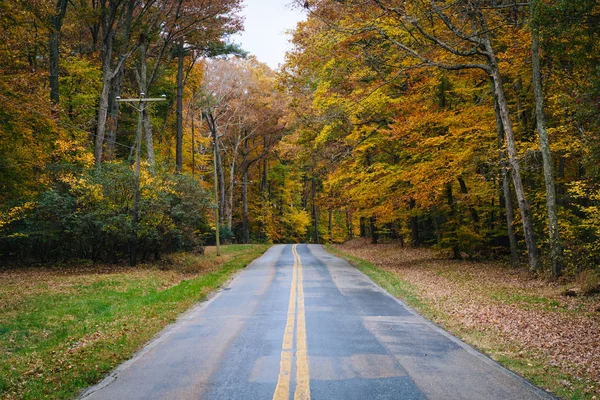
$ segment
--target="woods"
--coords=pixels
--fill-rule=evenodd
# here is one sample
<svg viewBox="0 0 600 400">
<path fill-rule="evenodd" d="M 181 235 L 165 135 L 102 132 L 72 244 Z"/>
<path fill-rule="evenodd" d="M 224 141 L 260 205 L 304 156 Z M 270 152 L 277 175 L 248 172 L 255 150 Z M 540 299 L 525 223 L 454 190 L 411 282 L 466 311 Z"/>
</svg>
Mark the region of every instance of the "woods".
<svg viewBox="0 0 600 400">
<path fill-rule="evenodd" d="M 358 236 L 369 236 L 374 243 L 387 237 L 406 244 L 447 249 L 453 258 L 527 260 L 532 272 L 549 271 L 556 277 L 597 268 L 600 228 L 597 216 L 598 178 L 598 6 L 593 0 L 517 3 L 509 1 L 308 1 L 295 4 L 307 12 L 307 20 L 297 25 L 285 65 L 277 72 L 249 56 L 229 38 L 242 28 L 240 0 L 114 0 L 69 2 L 58 0 L 51 4 L 28 1 L 2 3 L 1 141 L 0 150 L 2 193 L 0 252 L 5 259 L 55 259 L 77 257 L 116 261 L 126 259 L 134 241 L 147 249 L 145 258 L 214 241 L 215 206 L 211 192 L 217 191 L 220 234 L 227 242 L 338 242 Z M 164 94 L 168 101 L 145 108 L 141 117 L 142 139 L 136 139 L 137 111 L 116 100 L 121 97 L 158 97 Z M 132 215 L 135 153 L 142 154 L 139 231 Z M 81 243 L 71 247 L 70 236 L 76 235 Z"/>
<path fill-rule="evenodd" d="M 314 202 L 333 206 L 336 228 L 331 229 L 325 211 L 316 214 L 321 233 L 336 232 L 335 241 L 353 237 L 346 214 L 361 225 L 360 234 L 386 235 L 403 241 L 410 236 L 413 246 L 426 245 L 449 249 L 454 258 L 494 258 L 507 253 L 515 263 L 519 252 L 525 252 L 531 271 L 548 270 L 555 276 L 597 267 L 597 256 L 590 250 L 598 245 L 598 230 L 590 224 L 592 200 L 589 196 L 597 191 L 597 122 L 592 116 L 598 113 L 594 44 L 572 37 L 573 29 L 587 37 L 599 10 L 594 1 L 563 2 L 439 1 L 321 1 L 299 2 L 309 13 L 309 19 L 297 28 L 294 38 L 295 49 L 290 55 L 281 76 L 291 93 L 291 106 L 298 148 L 318 166 L 320 187 Z M 578 45 L 568 46 L 574 39 Z"/>
<path fill-rule="evenodd" d="M 236 226 L 238 241 L 250 242 L 248 187 L 253 176 L 265 173 L 261 191 L 266 191 L 267 159 L 285 129 L 280 120 L 284 103 L 277 89 L 274 72 L 253 58 L 241 59 L 246 53 L 229 38 L 242 28 L 240 0 L 112 0 L 71 2 L 59 0 L 53 4 L 29 1 L 1 3 L 3 77 L 0 113 L 1 206 L 0 211 L 0 255 L 7 263 L 58 262 L 74 258 L 116 263 L 129 258 L 132 264 L 169 252 L 188 249 L 214 241 L 211 147 L 216 137 L 221 150 L 216 152 L 220 215 L 226 241 L 233 240 L 234 211 L 244 209 L 245 230 Z M 166 97 L 165 103 L 150 104 L 143 99 Z M 268 202 L 268 198 L 257 197 L 249 207 Z M 141 99 L 137 103 L 123 102 L 121 98 Z M 243 206 L 235 204 L 243 196 Z"/>
</svg>

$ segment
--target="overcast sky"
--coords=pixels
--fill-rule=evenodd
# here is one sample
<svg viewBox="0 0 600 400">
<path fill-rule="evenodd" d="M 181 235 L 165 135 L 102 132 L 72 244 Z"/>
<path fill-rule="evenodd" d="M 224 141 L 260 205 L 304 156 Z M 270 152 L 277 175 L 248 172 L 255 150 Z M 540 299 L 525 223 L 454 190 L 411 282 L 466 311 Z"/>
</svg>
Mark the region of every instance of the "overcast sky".
<svg viewBox="0 0 600 400">
<path fill-rule="evenodd" d="M 236 35 L 232 38 L 234 42 L 241 43 L 243 49 L 256 56 L 258 60 L 265 63 L 275 70 L 284 60 L 285 51 L 291 48 L 289 40 L 292 36 L 284 34 L 287 30 L 294 29 L 298 22 L 305 19 L 306 15 L 296 8 L 292 8 L 290 4 L 293 0 L 244 0 L 245 7 L 243 12 L 245 31 L 240 35 Z"/>
</svg>

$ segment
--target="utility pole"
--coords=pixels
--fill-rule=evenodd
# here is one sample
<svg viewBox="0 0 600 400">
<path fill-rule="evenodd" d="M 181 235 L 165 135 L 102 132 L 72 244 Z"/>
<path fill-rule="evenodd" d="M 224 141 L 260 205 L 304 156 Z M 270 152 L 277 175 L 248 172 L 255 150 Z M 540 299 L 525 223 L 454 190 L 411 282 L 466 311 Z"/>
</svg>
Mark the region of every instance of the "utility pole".
<svg viewBox="0 0 600 400">
<path fill-rule="evenodd" d="M 218 139 L 217 134 L 215 128 L 214 135 L 213 157 L 214 171 L 214 180 L 215 202 L 216 206 L 215 210 L 216 214 L 215 226 L 216 240 L 216 252 L 217 256 L 220 256 L 220 235 L 219 212 L 219 205 L 218 182 L 217 165 L 218 143 Z"/>
<path fill-rule="evenodd" d="M 116 101 L 120 103 L 124 103 L 129 105 L 138 111 L 138 119 L 135 144 L 136 148 L 135 174 L 134 193 L 134 201 L 132 209 L 133 230 L 130 245 L 130 265 L 134 267 L 137 263 L 137 228 L 139 217 L 139 212 L 138 212 L 140 196 L 140 185 L 141 155 L 142 135 L 143 113 L 147 108 L 149 102 L 166 101 L 166 95 L 162 94 L 161 98 L 145 98 L 145 93 L 141 92 L 138 99 L 123 99 L 119 96 L 116 97 Z"/>
</svg>

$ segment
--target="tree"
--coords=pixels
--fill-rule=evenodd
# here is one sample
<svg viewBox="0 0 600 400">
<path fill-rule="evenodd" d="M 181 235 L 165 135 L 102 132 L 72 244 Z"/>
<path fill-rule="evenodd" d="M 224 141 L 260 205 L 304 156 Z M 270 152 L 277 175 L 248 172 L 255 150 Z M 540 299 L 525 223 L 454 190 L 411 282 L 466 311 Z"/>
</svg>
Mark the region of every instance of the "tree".
<svg viewBox="0 0 600 400">
<path fill-rule="evenodd" d="M 550 254 L 553 275 L 557 277 L 561 274 L 563 266 L 563 251 L 560 237 L 558 221 L 555 182 L 554 177 L 552 156 L 546 126 L 546 120 L 544 108 L 544 95 L 543 91 L 539 49 L 539 27 L 536 20 L 536 16 L 539 5 L 539 0 L 531 0 L 531 4 L 532 58 L 532 79 L 535 98 L 536 121 L 543 161 L 543 168 L 546 191 L 546 203 L 547 207 Z"/>
<path fill-rule="evenodd" d="M 393 1 L 379 0 L 366 2 L 345 2 L 341 4 L 325 1 L 315 3 L 311 11 L 334 26 L 340 31 L 363 37 L 371 33 L 384 40 L 402 54 L 403 61 L 400 65 L 400 70 L 428 67 L 434 67 L 451 71 L 475 69 L 483 71 L 491 77 L 493 84 L 493 90 L 498 103 L 497 110 L 502 121 L 512 178 L 521 215 L 531 270 L 537 270 L 541 264 L 529 205 L 525 192 L 521 175 L 515 137 L 499 64 L 493 42 L 492 35 L 502 23 L 492 8 L 492 13 L 485 4 L 466 2 L 454 3 L 443 8 L 435 3 L 418 2 L 405 4 L 399 7 Z M 334 21 L 330 16 L 338 17 L 345 16 Z"/>
<path fill-rule="evenodd" d="M 56 0 L 55 13 L 50 18 L 49 52 L 49 64 L 50 86 L 50 99 L 54 105 L 59 105 L 59 39 L 64 17 L 66 13 L 68 4 L 68 0 Z"/>
</svg>

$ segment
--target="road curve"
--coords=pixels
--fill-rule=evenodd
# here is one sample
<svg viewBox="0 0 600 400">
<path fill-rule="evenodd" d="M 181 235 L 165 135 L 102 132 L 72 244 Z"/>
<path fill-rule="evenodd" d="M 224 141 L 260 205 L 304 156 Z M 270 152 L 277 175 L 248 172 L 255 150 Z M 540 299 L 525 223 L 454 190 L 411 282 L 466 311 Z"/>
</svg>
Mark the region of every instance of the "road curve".
<svg viewBox="0 0 600 400">
<path fill-rule="evenodd" d="M 87 400 L 108 399 L 275 399 L 344 399 L 554 399 L 554 397 L 529 383 L 421 317 L 394 298 L 345 261 L 328 253 L 320 245 L 276 245 L 251 264 L 212 299 L 192 309 L 164 331 L 133 358 L 120 366 L 100 383 L 84 392 L 81 397 Z"/>
</svg>

